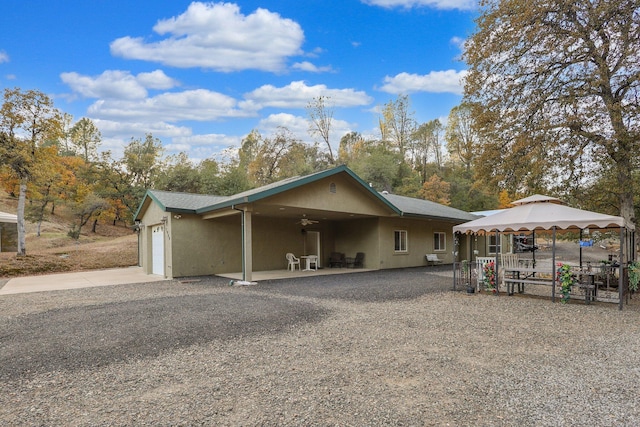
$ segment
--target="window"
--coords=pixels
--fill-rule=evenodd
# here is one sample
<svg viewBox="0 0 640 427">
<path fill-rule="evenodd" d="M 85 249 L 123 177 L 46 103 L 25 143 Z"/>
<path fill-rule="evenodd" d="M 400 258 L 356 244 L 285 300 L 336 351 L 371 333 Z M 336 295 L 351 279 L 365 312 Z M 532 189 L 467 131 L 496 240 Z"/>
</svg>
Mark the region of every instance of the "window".
<svg viewBox="0 0 640 427">
<path fill-rule="evenodd" d="M 491 255 L 492 254 L 500 253 L 500 241 L 495 234 L 491 234 L 490 236 L 489 234 L 489 246 L 488 251 Z"/>
<path fill-rule="evenodd" d="M 335 194 L 337 192 L 337 188 L 335 183 L 330 183 L 330 185 L 329 189 L 330 193 Z"/>
<path fill-rule="evenodd" d="M 395 252 L 407 252 L 407 231 L 405 230 L 397 230 L 395 231 L 394 232 L 394 236 L 395 246 L 394 248 Z"/>
<path fill-rule="evenodd" d="M 442 232 L 434 232 L 434 250 L 437 251 L 445 251 L 446 249 L 446 233 Z"/>
</svg>

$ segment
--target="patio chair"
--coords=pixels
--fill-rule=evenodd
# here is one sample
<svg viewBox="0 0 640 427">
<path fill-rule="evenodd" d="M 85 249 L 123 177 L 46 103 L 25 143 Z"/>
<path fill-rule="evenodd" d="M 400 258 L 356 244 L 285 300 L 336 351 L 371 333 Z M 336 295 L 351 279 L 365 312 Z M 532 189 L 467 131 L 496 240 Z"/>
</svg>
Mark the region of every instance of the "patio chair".
<svg viewBox="0 0 640 427">
<path fill-rule="evenodd" d="M 286 258 L 288 262 L 288 270 L 293 271 L 295 271 L 296 264 L 297 265 L 299 270 L 301 269 L 300 264 L 300 259 L 295 257 L 293 253 L 286 253 Z"/>
<path fill-rule="evenodd" d="M 337 252 L 332 252 L 329 259 L 329 267 L 331 268 L 336 267 L 340 267 L 340 268 L 344 267 L 346 263 L 345 256 L 343 253 Z"/>
<path fill-rule="evenodd" d="M 354 268 L 363 268 L 363 265 L 365 254 L 361 252 L 358 252 L 354 260 L 353 265 Z"/>
<path fill-rule="evenodd" d="M 318 256 L 316 255 L 310 255 L 308 256 L 309 260 L 309 269 L 312 269 L 317 271 L 318 265 Z"/>
</svg>

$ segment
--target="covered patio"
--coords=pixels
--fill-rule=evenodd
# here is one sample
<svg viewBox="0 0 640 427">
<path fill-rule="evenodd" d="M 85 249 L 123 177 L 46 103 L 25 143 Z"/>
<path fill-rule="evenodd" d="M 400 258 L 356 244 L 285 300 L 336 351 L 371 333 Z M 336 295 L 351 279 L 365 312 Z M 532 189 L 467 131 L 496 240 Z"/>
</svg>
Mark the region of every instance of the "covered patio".
<svg viewBox="0 0 640 427">
<path fill-rule="evenodd" d="M 322 269 L 308 271 L 302 270 L 297 270 L 293 271 L 285 269 L 265 271 L 253 271 L 252 280 L 255 281 L 276 280 L 294 278 L 305 278 L 321 276 L 347 274 L 374 271 L 373 269 L 359 268 L 320 268 Z M 233 272 L 231 273 L 226 273 L 218 274 L 218 276 L 230 279 L 234 281 L 243 281 L 243 272 Z"/>
<path fill-rule="evenodd" d="M 469 234 L 489 236 L 495 233 L 495 241 L 500 242 L 500 235 L 521 232 L 533 233 L 542 230 L 552 233 L 552 256 L 549 265 L 543 266 L 536 262 L 534 249 L 533 262 L 521 263 L 516 254 L 506 254 L 500 250 L 491 257 L 479 257 L 471 263 L 469 259 L 454 265 L 454 289 L 473 280 L 469 277 L 475 273 L 479 285 L 483 279 L 489 262 L 495 278 L 496 295 L 502 284 L 510 295 L 514 293 L 517 285 L 519 293 L 524 293 L 525 285 L 551 286 L 551 299 L 555 301 L 557 284 L 556 241 L 557 233 L 572 231 L 578 232 L 581 237 L 583 230 L 617 230 L 620 243 L 616 261 L 600 267 L 602 271 L 597 271 L 598 267 L 583 265 L 581 255 L 579 263 L 569 266 L 579 288 L 584 292 L 585 302 L 595 299 L 597 293 L 596 272 L 606 277 L 607 286 L 614 285 L 617 291 L 617 302 L 622 310 L 624 296 L 628 294 L 628 284 L 627 271 L 628 263 L 636 259 L 634 226 L 621 217 L 603 214 L 569 207 L 557 198 L 541 195 L 535 195 L 513 202 L 514 207 L 479 219 L 455 226 L 453 230 L 456 235 Z"/>
</svg>

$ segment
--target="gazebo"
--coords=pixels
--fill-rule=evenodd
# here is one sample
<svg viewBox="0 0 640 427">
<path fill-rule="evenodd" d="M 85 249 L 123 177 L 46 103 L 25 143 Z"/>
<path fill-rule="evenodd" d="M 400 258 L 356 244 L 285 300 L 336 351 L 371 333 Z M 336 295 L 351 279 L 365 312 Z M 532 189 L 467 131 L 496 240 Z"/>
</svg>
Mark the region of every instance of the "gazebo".
<svg viewBox="0 0 640 427">
<path fill-rule="evenodd" d="M 534 232 L 538 230 L 551 231 L 553 236 L 552 257 L 552 276 L 553 280 L 552 299 L 555 300 L 556 265 L 555 259 L 557 230 L 612 229 L 618 229 L 620 234 L 619 267 L 619 281 L 618 285 L 619 299 L 619 306 L 622 310 L 623 292 L 623 271 L 626 260 L 631 260 L 635 257 L 634 240 L 634 226 L 621 217 L 603 214 L 574 208 L 565 205 L 560 199 L 538 194 L 512 202 L 515 207 L 453 227 L 454 233 L 471 234 L 484 234 L 495 233 L 498 240 L 500 233 L 513 233 L 523 231 Z M 496 272 L 499 268 L 499 257 L 496 255 Z M 625 252 L 625 241 L 628 246 Z"/>
</svg>

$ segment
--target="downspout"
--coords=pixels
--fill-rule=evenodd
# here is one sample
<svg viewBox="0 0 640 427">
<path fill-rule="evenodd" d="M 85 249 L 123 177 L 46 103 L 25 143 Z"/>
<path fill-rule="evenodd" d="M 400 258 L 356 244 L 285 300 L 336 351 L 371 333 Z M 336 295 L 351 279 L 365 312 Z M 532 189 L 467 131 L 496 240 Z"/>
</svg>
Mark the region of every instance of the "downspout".
<svg viewBox="0 0 640 427">
<path fill-rule="evenodd" d="M 246 280 L 245 251 L 246 251 L 245 244 L 245 211 L 241 209 L 236 208 L 235 205 L 232 205 L 231 208 L 241 213 L 241 239 L 242 257 L 241 255 L 242 261 L 242 281 L 245 282 Z"/>
</svg>

